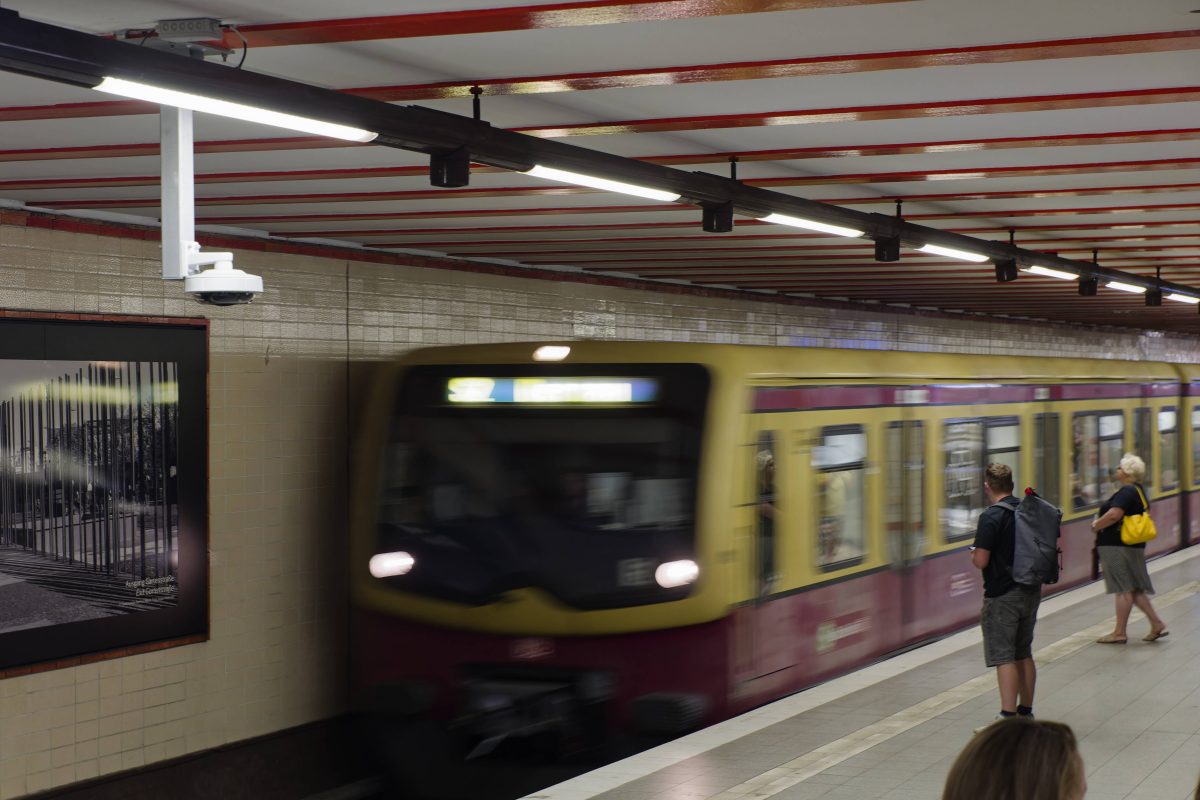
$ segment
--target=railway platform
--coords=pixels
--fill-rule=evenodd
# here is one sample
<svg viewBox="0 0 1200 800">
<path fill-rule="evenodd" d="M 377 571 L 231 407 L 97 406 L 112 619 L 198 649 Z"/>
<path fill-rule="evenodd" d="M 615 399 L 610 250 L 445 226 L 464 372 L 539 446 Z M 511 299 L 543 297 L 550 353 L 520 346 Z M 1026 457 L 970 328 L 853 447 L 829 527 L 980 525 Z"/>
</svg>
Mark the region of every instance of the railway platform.
<svg viewBox="0 0 1200 800">
<path fill-rule="evenodd" d="M 950 765 L 978 726 L 992 720 L 999 702 L 993 670 L 984 667 L 979 630 L 976 626 L 627 759 L 526 796 L 525 800 L 808 800 L 933 800 L 939 797 Z M 1191 548 L 1150 562 L 1156 590 L 1155 605 L 1172 635 L 1151 644 L 1141 640 L 1149 625 L 1135 610 L 1127 645 L 1104 645 L 1094 641 L 1113 627 L 1113 604 L 1100 581 L 1061 593 L 1042 602 L 1033 653 L 1039 670 L 1035 707 L 1037 717 L 1069 723 L 1079 738 L 1089 786 L 1087 800 L 1192 800 L 1200 771 L 1200 548 Z"/>
</svg>

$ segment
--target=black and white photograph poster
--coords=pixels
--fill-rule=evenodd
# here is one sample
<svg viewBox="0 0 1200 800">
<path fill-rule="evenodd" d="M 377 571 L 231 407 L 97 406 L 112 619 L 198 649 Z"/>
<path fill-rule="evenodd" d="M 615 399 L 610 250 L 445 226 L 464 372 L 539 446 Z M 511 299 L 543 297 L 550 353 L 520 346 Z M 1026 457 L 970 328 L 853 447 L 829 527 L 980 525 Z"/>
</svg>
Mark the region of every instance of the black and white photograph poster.
<svg viewBox="0 0 1200 800">
<path fill-rule="evenodd" d="M 197 632 L 197 592 L 206 599 L 206 564 L 188 563 L 204 560 L 204 514 L 198 514 L 196 486 L 205 487 L 203 440 L 194 430 L 204 426 L 204 370 L 197 371 L 194 351 L 190 358 L 110 360 L 0 358 L 0 667 Z M 147 346 L 145 355 L 171 355 L 160 347 Z"/>
</svg>

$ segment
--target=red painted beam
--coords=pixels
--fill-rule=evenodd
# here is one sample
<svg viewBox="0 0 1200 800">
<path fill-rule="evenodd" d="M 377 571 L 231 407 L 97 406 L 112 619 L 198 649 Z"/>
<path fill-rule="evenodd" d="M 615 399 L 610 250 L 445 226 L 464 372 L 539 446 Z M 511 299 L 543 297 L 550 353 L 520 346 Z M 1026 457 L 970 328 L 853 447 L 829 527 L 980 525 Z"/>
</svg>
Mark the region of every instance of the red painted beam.
<svg viewBox="0 0 1200 800">
<path fill-rule="evenodd" d="M 1200 128 L 1184 128 L 1105 133 L 1067 134 L 1031 137 L 1008 137 L 858 145 L 841 147 L 833 146 L 654 156 L 641 156 L 638 160 L 669 166 L 725 163 L 735 157 L 740 161 L 779 161 L 826 158 L 854 158 L 893 155 L 926 154 L 1031 148 L 1189 141 L 1200 139 Z M 72 147 L 36 148 L 0 150 L 0 162 L 158 156 L 159 143 L 139 143 Z M 195 152 L 204 154 L 371 146 L 323 137 L 280 137 L 259 139 L 201 141 L 194 144 Z M 398 175 L 423 174 L 427 171 L 424 167 L 377 168 L 396 169 Z M 496 172 L 501 170 L 481 165 L 472 165 L 472 172 Z M 157 176 L 140 176 L 146 185 L 157 184 Z M 297 179 L 307 179 L 306 174 L 323 171 L 296 171 Z M 370 177 L 371 167 L 361 170 L 360 177 Z M 203 176 L 197 176 L 198 182 L 210 182 Z"/>
<path fill-rule="evenodd" d="M 1200 99 L 1200 87 L 1161 88 L 1052 95 L 1038 95 L 867 106 L 854 106 L 813 109 L 666 118 L 655 118 L 548 126 L 532 126 L 512 129 L 545 138 L 653 133 L 858 121 L 949 117 L 953 116 L 1138 106 L 1166 103 L 1194 102 Z"/>
<path fill-rule="evenodd" d="M 965 170 L 886 172 L 755 179 L 744 180 L 745 184 L 765 188 L 873 183 L 925 182 L 974 178 L 983 179 L 1023 176 L 1044 176 L 1135 171 L 1179 170 L 1200 167 L 1200 158 L 1080 164 L 987 168 Z M 431 199 L 560 196 L 600 191 L 571 185 L 388 191 L 216 196 L 196 197 L 196 206 L 249 204 L 422 201 Z M 844 205 L 892 203 L 898 197 L 908 201 L 937 201 L 1174 192 L 1196 189 L 1200 183 L 1182 183 L 1035 190 L 989 191 L 866 196 L 855 198 L 809 198 Z M 236 183 L 425 176 L 429 171 L 424 167 L 375 168 L 226 173 L 214 173 L 196 176 L 196 184 Z M 110 177 L 54 179 L 19 179 L 0 182 L 0 190 L 41 190 L 45 189 L 158 186 L 158 176 L 118 176 Z M 40 202 L 47 207 L 91 208 L 140 207 L 157 203 L 157 197 L 132 198 L 70 199 Z"/>
<path fill-rule="evenodd" d="M 1189 50 L 1200 47 L 1200 30 L 1183 30 L 1140 34 L 1037 41 L 978 46 L 834 55 L 803 58 L 721 63 L 487 79 L 344 89 L 350 93 L 388 102 L 403 102 L 470 97 L 472 85 L 482 87 L 485 95 L 502 96 L 702 83 L 806 77 L 888 70 L 1046 60 L 1060 58 L 1108 56 Z"/>
<path fill-rule="evenodd" d="M 289 46 L 439 36 L 453 36 L 476 33 L 574 27 L 648 21 L 664 21 L 729 15 L 904 2 L 908 0 L 719 0 L 589 0 L 585 1 L 497 8 L 262 24 L 238 26 L 251 47 Z M 223 42 L 226 47 L 240 49 L 242 39 L 228 31 Z"/>
<path fill-rule="evenodd" d="M 212 224 L 236 224 L 282 222 L 301 222 L 313 220 L 458 219 L 481 217 L 577 215 L 584 214 L 687 213 L 696 216 L 695 207 L 676 204 L 651 205 L 520 208 L 486 208 L 430 211 L 365 213 L 361 212 L 265 215 L 235 215 L 204 217 L 196 220 Z M 905 219 L 912 221 L 975 218 L 992 218 L 1139 213 L 1200 209 L 1200 201 L 1186 203 L 1119 206 L 940 212 L 905 215 Z M 1115 223 L 1103 227 L 1118 227 Z"/>
</svg>

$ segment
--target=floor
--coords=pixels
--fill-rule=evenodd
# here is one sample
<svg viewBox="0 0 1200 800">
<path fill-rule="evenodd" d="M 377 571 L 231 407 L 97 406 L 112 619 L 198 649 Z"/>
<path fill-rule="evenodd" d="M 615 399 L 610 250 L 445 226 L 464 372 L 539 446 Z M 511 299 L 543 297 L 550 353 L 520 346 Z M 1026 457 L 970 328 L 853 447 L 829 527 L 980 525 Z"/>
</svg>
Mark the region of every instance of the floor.
<svg viewBox="0 0 1200 800">
<path fill-rule="evenodd" d="M 993 671 L 984 668 L 978 628 L 973 628 L 617 763 L 527 796 L 527 800 L 744 800 L 824 798 L 828 800 L 935 800 L 940 797 L 947 770 L 975 728 L 993 719 L 999 704 Z M 1141 641 L 1149 625 L 1136 610 L 1130 620 L 1128 645 L 1097 645 L 1095 639 L 1113 628 L 1113 603 L 1100 584 L 1086 585 L 1043 602 L 1034 647 L 1039 676 L 1035 708 L 1038 717 L 1068 723 L 1079 737 L 1089 785 L 1088 800 L 1192 800 L 1200 773 L 1200 546 L 1153 561 L 1149 567 L 1158 593 L 1153 602 L 1172 634 L 1154 644 Z"/>
</svg>

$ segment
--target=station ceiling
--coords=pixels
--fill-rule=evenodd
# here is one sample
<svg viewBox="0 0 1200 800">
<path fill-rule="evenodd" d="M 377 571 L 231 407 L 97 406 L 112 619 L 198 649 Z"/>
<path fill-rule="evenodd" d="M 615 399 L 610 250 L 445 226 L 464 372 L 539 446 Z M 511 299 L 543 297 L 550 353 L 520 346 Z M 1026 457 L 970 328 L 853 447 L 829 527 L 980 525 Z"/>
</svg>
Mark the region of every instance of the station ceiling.
<svg viewBox="0 0 1200 800">
<path fill-rule="evenodd" d="M 230 65 L 369 98 L 472 116 L 471 86 L 482 87 L 480 115 L 494 126 L 687 171 L 736 176 L 747 185 L 864 211 L 902 215 L 908 221 L 1137 274 L 1200 287 L 1200 0 L 618 0 L 506 5 L 496 0 L 296 0 L 274 3 L 113 0 L 89 4 L 7 0 L 22 17 L 96 34 L 141 38 L 158 20 L 205 16 L 238 27 L 225 33 Z M 558 184 L 502 169 L 476 167 L 466 188 L 431 188 L 427 155 L 388 147 L 361 145 L 201 114 L 196 115 L 196 224 L 258 230 L 283 238 L 337 240 L 393 252 L 422 252 L 720 287 L 1146 329 L 1200 332 L 1198 307 L 1168 300 L 1149 308 L 1141 297 L 1101 286 L 1096 296 L 1079 296 L 1074 283 L 1023 273 L 1013 282 L 998 283 L 991 263 L 971 264 L 905 249 L 899 263 L 878 263 L 871 240 L 837 238 L 739 216 L 731 232 L 705 233 L 698 208 Z M 0 80 L 0 197 L 58 210 L 88 210 L 158 218 L 159 179 L 157 106 L 5 72 Z"/>
</svg>

